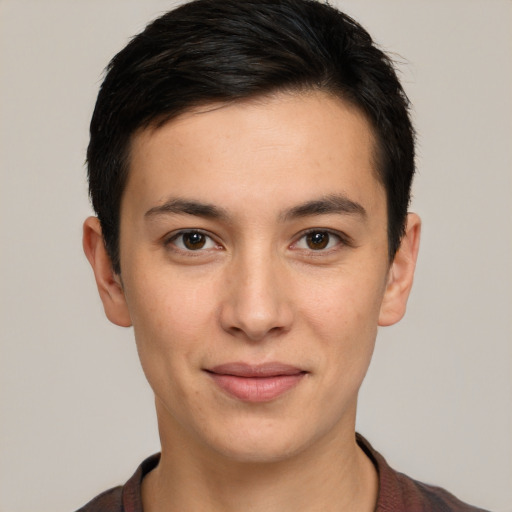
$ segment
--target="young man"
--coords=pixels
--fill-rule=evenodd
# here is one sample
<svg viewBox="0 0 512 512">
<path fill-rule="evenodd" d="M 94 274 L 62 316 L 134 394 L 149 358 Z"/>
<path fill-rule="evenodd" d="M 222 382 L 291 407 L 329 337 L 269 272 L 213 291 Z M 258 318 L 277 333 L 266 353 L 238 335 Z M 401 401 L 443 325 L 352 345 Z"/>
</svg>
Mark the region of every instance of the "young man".
<svg viewBox="0 0 512 512">
<path fill-rule="evenodd" d="M 407 211 L 414 168 L 414 135 L 408 113 L 408 102 L 388 58 L 374 46 L 369 35 L 349 17 L 320 2 L 301 0 L 198 0 L 176 9 L 152 23 L 112 60 L 94 111 L 88 155 L 90 193 L 98 218 L 88 218 L 84 225 L 84 249 L 93 268 L 107 317 L 118 326 L 133 326 L 141 363 L 155 396 L 162 451 L 144 462 L 126 485 L 111 490 L 91 501 L 82 511 L 358 511 L 475 510 L 443 490 L 420 483 L 393 471 L 367 441 L 354 433 L 357 395 L 371 358 L 378 326 L 394 325 L 403 316 L 414 273 L 420 233 L 420 219 Z"/>
</svg>

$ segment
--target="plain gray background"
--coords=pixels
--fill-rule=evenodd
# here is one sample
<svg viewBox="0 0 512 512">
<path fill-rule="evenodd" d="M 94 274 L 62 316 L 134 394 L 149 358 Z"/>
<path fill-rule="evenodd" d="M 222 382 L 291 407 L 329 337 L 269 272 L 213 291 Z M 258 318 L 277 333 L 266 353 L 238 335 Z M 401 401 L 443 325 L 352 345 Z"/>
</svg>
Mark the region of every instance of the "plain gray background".
<svg viewBox="0 0 512 512">
<path fill-rule="evenodd" d="M 88 124 L 105 64 L 148 21 L 174 4 L 168 1 L 98 0 L 0 0 L 0 219 L 1 225 L 0 302 L 0 512 L 72 511 L 106 488 L 126 481 L 143 458 L 159 449 L 151 392 L 139 367 L 131 330 L 111 326 L 104 317 L 91 272 L 81 250 L 81 222 L 90 213 L 83 165 L 88 137 Z M 416 280 L 407 317 L 397 326 L 381 330 L 370 372 L 361 392 L 358 428 L 395 467 L 419 479 L 444 486 L 464 500 L 500 512 L 512 510 L 512 264 L 512 182 L 512 3 L 506 0 L 354 0 L 335 3 L 359 20 L 385 49 L 397 55 L 404 84 L 413 103 L 418 135 L 418 169 L 412 209 L 424 218 L 423 235 Z"/>
</svg>

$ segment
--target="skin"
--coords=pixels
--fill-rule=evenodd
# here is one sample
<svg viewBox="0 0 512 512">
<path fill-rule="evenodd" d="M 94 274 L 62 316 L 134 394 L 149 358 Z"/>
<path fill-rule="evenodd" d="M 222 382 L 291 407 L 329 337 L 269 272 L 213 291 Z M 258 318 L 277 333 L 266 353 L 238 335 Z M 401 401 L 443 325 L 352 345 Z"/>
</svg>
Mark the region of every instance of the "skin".
<svg viewBox="0 0 512 512">
<path fill-rule="evenodd" d="M 386 194 L 373 169 L 374 140 L 369 124 L 359 112 L 338 99 L 319 92 L 278 94 L 261 99 L 213 106 L 185 114 L 157 129 L 149 128 L 137 133 L 132 141 L 130 173 L 121 208 L 121 275 L 113 274 L 97 218 L 88 218 L 84 225 L 84 249 L 93 268 L 107 317 L 118 326 L 133 326 L 142 366 L 154 392 L 162 446 L 161 463 L 143 481 L 144 511 L 176 510 L 321 511 L 374 510 L 378 487 L 375 469 L 354 440 L 357 395 L 372 356 L 378 326 L 391 325 L 403 316 L 412 282 L 419 241 L 420 223 L 418 216 L 409 213 L 406 236 L 393 262 L 389 262 L 387 248 Z M 237 399 L 221 389 L 206 370 L 228 362 L 243 362 L 253 365 L 271 362 L 291 364 L 305 373 L 296 386 L 272 400 L 255 403 Z M 311 203 L 321 201 L 326 211 L 313 213 Z M 200 235 L 190 236 L 190 230 L 199 230 Z"/>
</svg>

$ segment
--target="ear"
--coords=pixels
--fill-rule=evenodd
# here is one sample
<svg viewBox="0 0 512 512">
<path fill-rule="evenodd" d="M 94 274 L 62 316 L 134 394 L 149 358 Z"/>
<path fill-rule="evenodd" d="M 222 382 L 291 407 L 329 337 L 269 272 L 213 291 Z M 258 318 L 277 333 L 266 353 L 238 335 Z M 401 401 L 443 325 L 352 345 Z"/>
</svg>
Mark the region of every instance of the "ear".
<svg viewBox="0 0 512 512">
<path fill-rule="evenodd" d="M 399 249 L 396 254 L 389 270 L 388 279 L 380 311 L 379 320 L 379 326 L 388 326 L 397 323 L 405 314 L 407 302 L 412 285 L 420 241 L 421 221 L 419 217 L 413 213 L 408 213 L 406 232 L 403 238 Z"/>
<path fill-rule="evenodd" d="M 92 267 L 100 297 L 102 301 L 107 318 L 113 323 L 120 326 L 127 327 L 131 326 L 131 321 L 121 281 L 120 275 L 114 273 L 109 255 L 106 250 L 99 220 L 95 217 L 90 217 L 85 220 L 83 227 L 83 248 L 87 258 Z"/>
</svg>

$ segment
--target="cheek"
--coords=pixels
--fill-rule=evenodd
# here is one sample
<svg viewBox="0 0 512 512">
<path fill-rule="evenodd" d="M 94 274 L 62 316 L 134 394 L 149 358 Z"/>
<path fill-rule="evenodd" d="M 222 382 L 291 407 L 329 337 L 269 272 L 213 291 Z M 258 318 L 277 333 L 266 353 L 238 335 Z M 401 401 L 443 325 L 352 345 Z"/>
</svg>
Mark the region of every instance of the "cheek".
<svg viewBox="0 0 512 512">
<path fill-rule="evenodd" d="M 349 332 L 353 334 L 360 333 L 362 337 L 368 329 L 375 332 L 384 291 L 384 286 L 380 284 L 381 279 L 372 278 L 368 273 L 345 275 L 341 271 L 322 278 L 305 280 L 303 287 L 295 292 L 295 296 L 300 297 L 300 307 L 303 316 L 308 318 L 319 332 L 326 331 L 336 335 L 342 335 Z"/>
<path fill-rule="evenodd" d="M 205 321 L 209 319 L 214 310 L 213 300 L 214 296 L 213 283 L 211 279 L 190 278 L 170 269 L 166 271 L 136 276 L 132 279 L 133 285 L 127 287 L 126 292 L 128 305 L 134 324 L 135 330 L 151 331 L 157 336 L 173 332 L 178 336 L 182 333 L 192 333 L 201 328 Z"/>
<path fill-rule="evenodd" d="M 384 289 L 380 284 L 380 280 L 366 274 L 354 274 L 343 278 L 338 275 L 324 281 L 311 281 L 301 294 L 301 318 L 306 322 L 310 337 L 321 343 L 323 349 L 318 352 L 322 357 L 322 365 L 328 368 L 330 379 L 344 379 L 352 381 L 360 381 L 364 376 L 372 355 L 376 336 L 379 313 Z"/>
<path fill-rule="evenodd" d="M 215 316 L 215 306 L 211 292 L 211 287 L 208 283 L 185 279 L 178 279 L 173 274 L 158 273 L 158 277 L 148 275 L 140 276 L 136 283 L 127 283 L 126 290 L 127 300 L 132 319 L 137 347 L 143 368 L 150 382 L 156 378 L 163 379 L 170 374 L 183 373 L 189 366 L 187 362 L 195 366 L 200 364 L 201 351 L 205 350 Z"/>
</svg>

